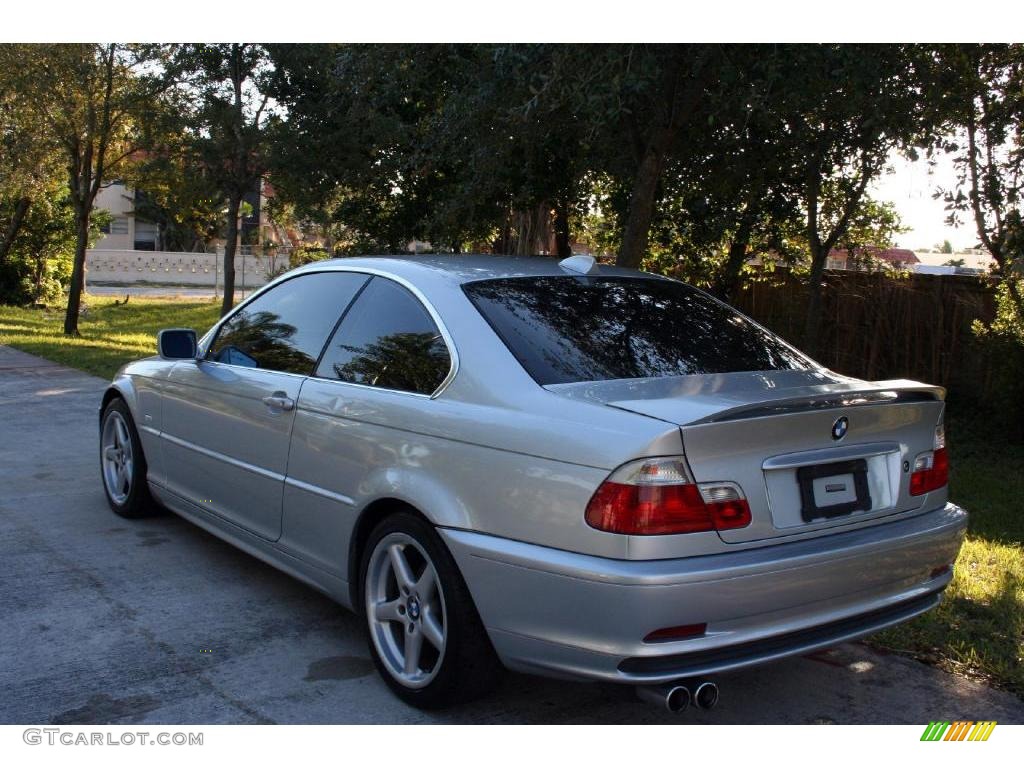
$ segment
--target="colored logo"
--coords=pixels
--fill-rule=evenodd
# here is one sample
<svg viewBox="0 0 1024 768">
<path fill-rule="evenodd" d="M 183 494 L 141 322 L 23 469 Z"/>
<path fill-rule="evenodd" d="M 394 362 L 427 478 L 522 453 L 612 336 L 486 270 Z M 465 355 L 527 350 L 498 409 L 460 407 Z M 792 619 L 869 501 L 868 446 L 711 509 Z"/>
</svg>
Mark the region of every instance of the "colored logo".
<svg viewBox="0 0 1024 768">
<path fill-rule="evenodd" d="M 847 417 L 843 416 L 836 420 L 832 427 L 831 433 L 834 440 L 840 440 L 847 434 L 849 421 Z"/>
<path fill-rule="evenodd" d="M 947 721 L 934 721 L 929 723 L 921 737 L 920 741 L 987 741 L 998 722 L 995 721 L 955 721 L 951 723 Z"/>
</svg>

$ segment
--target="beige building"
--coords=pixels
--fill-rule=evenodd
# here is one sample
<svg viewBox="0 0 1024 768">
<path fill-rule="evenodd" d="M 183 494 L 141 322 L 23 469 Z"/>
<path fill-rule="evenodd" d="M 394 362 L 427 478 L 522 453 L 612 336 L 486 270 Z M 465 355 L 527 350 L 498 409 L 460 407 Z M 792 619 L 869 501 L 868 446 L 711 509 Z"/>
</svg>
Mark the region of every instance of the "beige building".
<svg viewBox="0 0 1024 768">
<path fill-rule="evenodd" d="M 99 190 L 94 207 L 110 212 L 112 218 L 110 223 L 101 229 L 103 235 L 94 246 L 94 250 L 128 250 L 155 251 L 158 243 L 158 230 L 155 224 L 136 218 L 134 210 L 136 192 L 121 182 L 115 182 Z"/>
</svg>

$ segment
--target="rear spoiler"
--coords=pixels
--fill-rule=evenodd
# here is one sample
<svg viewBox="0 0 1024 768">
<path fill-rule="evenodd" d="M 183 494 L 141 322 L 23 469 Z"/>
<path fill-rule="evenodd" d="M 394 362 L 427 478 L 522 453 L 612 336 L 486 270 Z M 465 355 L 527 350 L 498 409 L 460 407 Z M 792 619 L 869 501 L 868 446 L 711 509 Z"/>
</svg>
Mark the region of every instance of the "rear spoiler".
<svg viewBox="0 0 1024 768">
<path fill-rule="evenodd" d="M 706 424 L 808 411 L 847 408 L 885 403 L 904 403 L 941 401 L 945 399 L 946 390 L 942 387 L 905 380 L 877 382 L 872 386 L 845 391 L 760 401 L 754 404 L 740 405 L 713 413 L 690 423 L 693 424 Z"/>
</svg>

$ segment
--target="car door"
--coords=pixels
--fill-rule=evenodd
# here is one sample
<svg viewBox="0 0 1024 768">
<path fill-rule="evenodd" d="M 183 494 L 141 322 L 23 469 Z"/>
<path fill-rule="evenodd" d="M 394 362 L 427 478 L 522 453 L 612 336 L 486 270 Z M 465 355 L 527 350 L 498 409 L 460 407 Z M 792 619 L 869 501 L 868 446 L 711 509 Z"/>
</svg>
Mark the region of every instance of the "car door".
<svg viewBox="0 0 1024 768">
<path fill-rule="evenodd" d="M 284 522 L 280 546 L 325 570 L 347 578 L 346 561 L 350 534 L 361 497 L 372 474 L 386 473 L 416 463 L 423 457 L 422 436 L 416 434 L 416 421 L 432 417 L 433 396 L 454 371 L 453 358 L 439 325 L 421 300 L 405 287 L 386 277 L 376 275 L 355 299 L 326 346 L 315 373 L 303 386 L 297 411 L 284 498 Z"/>
<path fill-rule="evenodd" d="M 337 320 L 368 278 L 362 274 L 327 271 L 297 275 L 260 293 L 234 311 L 217 330 L 201 360 L 179 362 L 170 373 L 164 395 L 162 443 L 167 490 L 263 538 L 277 541 L 281 530 L 281 502 L 295 408 L 303 381 L 313 370 L 320 353 Z"/>
</svg>

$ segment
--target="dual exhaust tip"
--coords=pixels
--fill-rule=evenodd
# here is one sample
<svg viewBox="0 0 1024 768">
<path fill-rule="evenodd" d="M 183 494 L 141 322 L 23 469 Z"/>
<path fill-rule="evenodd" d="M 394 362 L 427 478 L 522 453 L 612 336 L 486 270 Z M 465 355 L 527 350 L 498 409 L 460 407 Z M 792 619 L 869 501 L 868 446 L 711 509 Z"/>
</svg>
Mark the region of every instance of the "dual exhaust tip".
<svg viewBox="0 0 1024 768">
<path fill-rule="evenodd" d="M 703 681 L 696 684 L 691 693 L 691 688 L 687 684 L 673 683 L 656 686 L 642 686 L 637 688 L 638 697 L 642 700 L 664 709 L 670 713 L 677 714 L 681 713 L 692 705 L 700 709 L 711 710 L 719 701 L 719 692 L 717 684 L 709 681 Z"/>
</svg>

